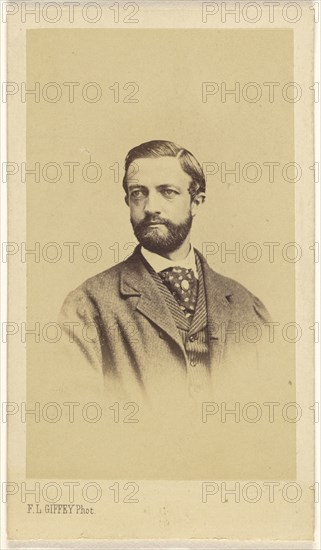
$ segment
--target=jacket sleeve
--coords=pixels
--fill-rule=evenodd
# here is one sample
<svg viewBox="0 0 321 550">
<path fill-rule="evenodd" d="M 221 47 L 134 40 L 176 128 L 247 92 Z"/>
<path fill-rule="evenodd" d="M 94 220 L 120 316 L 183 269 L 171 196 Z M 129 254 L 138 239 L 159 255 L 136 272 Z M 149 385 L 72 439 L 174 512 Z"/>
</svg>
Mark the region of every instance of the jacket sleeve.
<svg viewBox="0 0 321 550">
<path fill-rule="evenodd" d="M 64 302 L 59 315 L 59 323 L 62 330 L 63 352 L 73 359 L 73 361 L 78 360 L 88 364 L 96 371 L 101 372 L 102 357 L 100 344 L 98 314 L 94 305 L 84 289 L 80 287 L 69 294 Z"/>
</svg>

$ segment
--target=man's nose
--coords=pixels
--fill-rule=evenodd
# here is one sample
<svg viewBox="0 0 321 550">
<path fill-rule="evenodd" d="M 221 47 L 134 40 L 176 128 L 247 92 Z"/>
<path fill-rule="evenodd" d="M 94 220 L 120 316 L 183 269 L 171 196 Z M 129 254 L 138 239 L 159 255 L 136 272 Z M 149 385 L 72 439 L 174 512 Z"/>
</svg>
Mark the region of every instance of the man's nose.
<svg viewBox="0 0 321 550">
<path fill-rule="evenodd" d="M 145 212 L 151 214 L 156 213 L 160 214 L 161 212 L 160 197 L 159 199 L 158 193 L 151 191 L 153 192 L 149 192 L 147 199 L 146 197 L 145 206 Z"/>
</svg>

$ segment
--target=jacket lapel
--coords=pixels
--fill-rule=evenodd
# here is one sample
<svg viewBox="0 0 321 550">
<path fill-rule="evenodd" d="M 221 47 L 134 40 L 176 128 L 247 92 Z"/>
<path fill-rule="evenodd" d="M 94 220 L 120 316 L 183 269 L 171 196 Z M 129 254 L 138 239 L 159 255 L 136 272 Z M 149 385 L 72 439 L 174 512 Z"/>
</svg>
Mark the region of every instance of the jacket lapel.
<svg viewBox="0 0 321 550">
<path fill-rule="evenodd" d="M 133 253 L 124 263 L 124 267 L 121 272 L 120 279 L 120 293 L 124 296 L 137 296 L 138 298 L 136 305 L 137 310 L 151 321 L 178 345 L 182 352 L 186 360 L 187 358 L 183 343 L 173 318 L 165 302 L 158 289 L 156 284 L 145 265 L 144 260 L 140 252 L 140 246 L 137 246 Z"/>
<path fill-rule="evenodd" d="M 223 355 L 226 337 L 226 332 L 231 314 L 231 306 L 228 300 L 232 293 L 229 290 L 223 283 L 224 279 L 210 268 L 207 262 L 200 252 L 196 251 L 201 262 L 203 274 L 207 308 L 208 333 L 209 337 L 209 348 L 211 365 L 217 367 L 220 365 Z"/>
<path fill-rule="evenodd" d="M 138 245 L 133 253 L 124 263 L 120 276 L 120 291 L 123 296 L 137 296 L 136 309 L 156 325 L 162 331 L 178 345 L 186 361 L 187 355 L 175 322 L 167 306 L 146 266 Z M 219 366 L 223 355 L 226 337 L 226 332 L 231 314 L 231 307 L 229 300 L 231 293 L 223 278 L 212 270 L 201 253 L 196 251 L 202 267 L 206 300 L 210 358 L 212 366 Z"/>
</svg>

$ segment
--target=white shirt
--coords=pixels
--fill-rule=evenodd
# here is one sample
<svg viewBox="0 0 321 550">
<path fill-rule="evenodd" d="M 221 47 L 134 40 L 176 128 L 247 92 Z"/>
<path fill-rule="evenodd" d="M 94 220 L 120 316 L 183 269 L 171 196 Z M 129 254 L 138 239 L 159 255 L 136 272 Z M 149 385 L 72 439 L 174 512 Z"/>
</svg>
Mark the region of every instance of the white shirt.
<svg viewBox="0 0 321 550">
<path fill-rule="evenodd" d="M 165 269 L 170 268 L 177 266 L 182 267 L 188 269 L 192 269 L 196 278 L 198 279 L 198 275 L 195 258 L 195 253 L 192 245 L 188 254 L 183 260 L 172 260 L 150 251 L 141 246 L 141 252 L 146 260 L 157 273 Z"/>
</svg>

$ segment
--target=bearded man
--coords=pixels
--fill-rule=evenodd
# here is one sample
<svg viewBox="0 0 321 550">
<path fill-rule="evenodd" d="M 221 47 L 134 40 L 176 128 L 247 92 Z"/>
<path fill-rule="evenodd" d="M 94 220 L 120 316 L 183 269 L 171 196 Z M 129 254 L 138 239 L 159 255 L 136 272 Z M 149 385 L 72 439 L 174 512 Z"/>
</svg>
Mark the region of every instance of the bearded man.
<svg viewBox="0 0 321 550">
<path fill-rule="evenodd" d="M 77 349 L 81 358 L 93 369 L 110 391 L 117 389 L 129 398 L 139 393 L 146 396 L 165 395 L 176 389 L 189 396 L 203 396 L 215 389 L 217 373 L 221 373 L 226 384 L 234 377 L 232 364 L 238 364 L 242 355 L 247 366 L 250 358 L 257 357 L 257 338 L 249 337 L 249 330 L 259 334 L 262 327 L 269 324 L 269 315 L 261 302 L 240 284 L 213 271 L 202 254 L 191 245 L 191 232 L 193 219 L 199 212 L 205 199 L 205 177 L 200 164 L 189 151 L 169 141 L 154 140 L 140 145 L 130 150 L 126 157 L 123 184 L 126 204 L 129 208 L 132 227 L 139 244 L 129 258 L 86 281 L 66 298 L 61 313 L 60 321 L 64 331 L 68 333 L 70 345 Z M 70 339 L 70 326 L 82 327 Z"/>
</svg>

